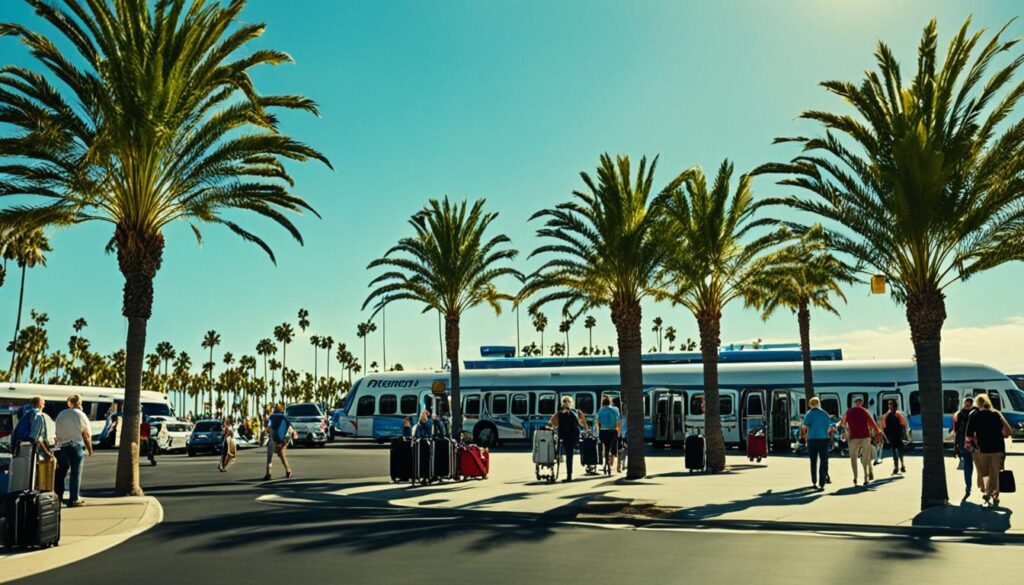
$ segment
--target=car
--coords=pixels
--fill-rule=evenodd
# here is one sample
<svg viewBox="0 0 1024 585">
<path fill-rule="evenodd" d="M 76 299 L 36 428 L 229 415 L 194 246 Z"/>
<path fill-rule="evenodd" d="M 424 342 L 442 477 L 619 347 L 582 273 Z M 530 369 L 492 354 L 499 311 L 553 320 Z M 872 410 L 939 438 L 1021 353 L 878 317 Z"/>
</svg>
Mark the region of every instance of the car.
<svg viewBox="0 0 1024 585">
<path fill-rule="evenodd" d="M 150 422 L 157 434 L 160 450 L 167 453 L 179 452 L 187 449 L 187 443 L 193 427 L 190 423 L 166 417 L 151 417 Z M 152 420 L 159 418 L 163 420 Z"/>
<path fill-rule="evenodd" d="M 185 447 L 187 455 L 191 457 L 201 453 L 210 453 L 219 454 L 223 443 L 223 432 L 222 423 L 220 420 L 209 419 L 196 422 L 187 439 Z"/>
<path fill-rule="evenodd" d="M 286 409 L 285 413 L 297 435 L 295 442 L 309 446 L 322 447 L 326 444 L 328 438 L 326 431 L 327 426 L 325 416 L 318 404 L 311 403 L 290 404 Z"/>
<path fill-rule="evenodd" d="M 0 407 L 0 450 L 11 450 L 10 437 L 16 425 L 17 417 L 17 409 L 8 407 Z"/>
</svg>

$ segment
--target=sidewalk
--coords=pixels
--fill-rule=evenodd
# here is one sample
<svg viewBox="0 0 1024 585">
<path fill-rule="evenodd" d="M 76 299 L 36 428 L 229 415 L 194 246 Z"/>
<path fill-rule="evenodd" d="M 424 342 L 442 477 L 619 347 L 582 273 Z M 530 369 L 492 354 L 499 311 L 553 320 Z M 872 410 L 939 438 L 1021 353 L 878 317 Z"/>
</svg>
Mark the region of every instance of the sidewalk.
<svg viewBox="0 0 1024 585">
<path fill-rule="evenodd" d="M 647 458 L 648 477 L 640 481 L 628 482 L 621 476 L 585 476 L 577 466 L 574 482 L 549 484 L 536 482 L 530 452 L 493 452 L 490 479 L 412 487 L 402 484 L 338 486 L 334 496 L 378 498 L 396 506 L 540 514 L 566 519 L 694 526 L 724 526 L 766 529 L 834 530 L 903 533 L 921 531 L 936 533 L 1002 535 L 1024 538 L 1024 524 L 1011 526 L 1012 509 L 1019 504 L 1015 493 L 1001 496 L 1001 510 L 981 509 L 982 498 L 977 491 L 963 504 L 963 477 L 952 458 L 947 458 L 947 480 L 951 506 L 919 513 L 922 459 L 917 455 L 906 457 L 907 473 L 893 476 L 891 458 L 874 467 L 875 481 L 868 486 L 853 486 L 849 458 L 830 458 L 830 473 L 833 482 L 823 494 L 810 489 L 808 458 L 793 455 L 775 456 L 754 464 L 738 453 L 728 456 L 729 472 L 717 474 L 691 474 L 685 471 L 680 452 L 651 452 Z M 1006 463 L 1009 469 L 1024 469 L 1021 444 L 1014 444 Z"/>
<path fill-rule="evenodd" d="M 65 565 L 99 553 L 147 530 L 163 521 L 163 509 L 154 497 L 126 497 L 122 498 L 90 498 L 85 506 L 62 509 L 61 526 L 61 539 L 58 547 L 36 550 L 0 549 L 0 583 L 16 580 Z"/>
</svg>

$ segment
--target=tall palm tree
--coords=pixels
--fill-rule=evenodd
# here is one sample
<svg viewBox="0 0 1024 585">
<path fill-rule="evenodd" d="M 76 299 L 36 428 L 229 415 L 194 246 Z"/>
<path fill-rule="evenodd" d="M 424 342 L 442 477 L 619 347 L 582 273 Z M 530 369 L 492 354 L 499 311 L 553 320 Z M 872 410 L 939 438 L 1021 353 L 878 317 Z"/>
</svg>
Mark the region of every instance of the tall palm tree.
<svg viewBox="0 0 1024 585">
<path fill-rule="evenodd" d="M 310 326 L 309 315 L 308 309 L 303 308 L 299 308 L 297 316 L 297 323 L 300 331 L 304 333 L 306 329 Z"/>
<path fill-rule="evenodd" d="M 563 350 L 563 355 L 568 356 L 570 355 L 569 337 L 569 333 L 574 319 L 566 318 L 560 322 L 559 327 L 559 332 L 564 334 L 565 338 L 565 344 Z"/>
<path fill-rule="evenodd" d="M 277 391 L 276 388 L 277 382 L 273 374 L 275 372 L 281 368 L 281 363 L 274 359 L 269 359 L 269 366 L 271 373 L 270 385 L 272 401 L 275 405 L 278 401 Z M 282 386 L 283 384 L 283 376 L 282 378 Z M 281 398 L 283 399 L 283 393 Z"/>
<path fill-rule="evenodd" d="M 669 326 L 665 328 L 664 334 L 664 338 L 669 342 L 669 351 L 674 351 L 675 347 L 674 343 L 677 337 L 677 331 L 673 326 Z"/>
<path fill-rule="evenodd" d="M 652 322 L 653 323 L 652 332 L 656 333 L 657 339 L 657 349 L 660 353 L 662 350 L 662 341 L 663 319 L 659 316 L 654 318 Z"/>
<path fill-rule="evenodd" d="M 540 347 L 540 355 L 544 355 L 544 332 L 548 324 L 548 317 L 538 310 L 534 311 L 530 311 L 532 324 L 541 337 Z"/>
<path fill-rule="evenodd" d="M 204 337 L 200 346 L 209 350 L 209 359 L 208 363 L 210 367 L 207 373 L 210 379 L 209 390 L 209 400 L 212 408 L 213 402 L 213 389 L 212 378 L 215 365 L 213 357 L 213 349 L 221 343 L 221 336 L 214 330 L 208 330 Z"/>
<path fill-rule="evenodd" d="M 320 348 L 326 350 L 326 378 L 330 380 L 330 371 L 331 351 L 335 343 L 334 339 L 330 336 L 322 336 L 320 339 Z"/>
<path fill-rule="evenodd" d="M 321 345 L 321 337 L 316 335 L 311 335 L 309 339 L 310 343 L 314 350 L 314 388 L 318 377 L 318 350 Z"/>
<path fill-rule="evenodd" d="M 147 323 L 152 310 L 153 280 L 162 262 L 165 226 L 180 220 L 188 223 L 199 238 L 199 223 L 222 225 L 274 257 L 268 243 L 236 222 L 237 211 L 249 211 L 281 225 L 301 243 L 301 234 L 283 212 L 313 210 L 291 190 L 292 181 L 282 161 L 327 160 L 319 152 L 279 132 L 275 109 L 317 112 L 314 102 L 298 95 L 266 95 L 256 90 L 250 72 L 254 67 L 291 62 L 289 55 L 272 49 L 253 50 L 248 43 L 262 35 L 266 26 L 239 17 L 246 1 L 182 0 L 69 3 L 67 10 L 45 0 L 26 0 L 60 36 L 55 42 L 19 24 L 0 24 L 0 36 L 18 36 L 48 75 L 17 66 L 7 66 L 0 75 L 9 91 L 0 93 L 0 104 L 11 113 L 3 119 L 22 133 L 9 140 L 3 154 L 23 163 L 3 166 L 0 191 L 44 198 L 42 203 L 12 206 L 0 211 L 0 228 L 66 226 L 96 220 L 112 223 L 113 235 L 107 248 L 115 253 L 125 281 L 122 312 L 128 321 L 124 422 L 115 485 L 117 495 L 142 493 L 138 481 L 139 394 Z M 59 52 L 62 45 L 73 52 L 69 56 Z"/>
<path fill-rule="evenodd" d="M 263 338 L 257 343 L 256 348 L 257 354 L 263 357 L 264 365 L 264 387 L 268 389 L 269 383 L 267 374 L 268 364 L 268 357 L 277 353 L 277 347 L 270 338 Z"/>
<path fill-rule="evenodd" d="M 794 243 L 765 256 L 762 269 L 755 275 L 745 293 L 746 306 L 761 309 L 762 319 L 767 320 L 779 307 L 791 310 L 797 317 L 802 357 L 805 396 L 808 401 L 814 396 L 813 377 L 810 352 L 810 308 L 818 308 L 839 315 L 833 303 L 834 298 L 846 302 L 841 286 L 855 282 L 854 269 L 828 252 L 827 243 L 822 239 L 823 229 L 818 225 L 813 227 Z"/>
<path fill-rule="evenodd" d="M 660 228 L 663 196 L 651 196 L 657 158 L 648 167 L 646 157 L 642 159 L 634 177 L 628 157 L 602 154 L 595 179 L 584 171 L 580 175 L 587 190 L 574 191 L 570 200 L 534 214 L 532 218 L 546 220 L 538 235 L 549 240 L 530 255 L 547 255 L 547 261 L 529 278 L 520 295 L 520 303 L 533 294 L 540 294 L 529 307 L 535 312 L 548 302 L 563 302 L 563 314 L 575 316 L 600 306 L 609 306 L 618 337 L 620 380 L 629 429 L 643 429 L 643 404 L 641 354 L 641 300 L 657 291 L 657 276 L 669 245 Z M 628 432 L 628 477 L 636 480 L 646 475 L 643 432 Z M 677 176 L 661 192 L 672 192 L 683 178 Z"/>
<path fill-rule="evenodd" d="M 593 342 L 592 337 L 592 330 L 596 325 L 596 318 L 590 315 L 587 315 L 584 321 L 584 326 L 588 332 L 588 354 L 593 354 L 594 350 Z"/>
<path fill-rule="evenodd" d="M 179 351 L 174 361 L 173 370 L 174 371 L 175 383 L 178 387 L 181 395 L 181 415 L 183 416 L 186 410 L 186 406 L 185 399 L 188 392 L 191 388 L 190 379 L 190 372 L 192 365 L 191 357 L 185 351 Z"/>
<path fill-rule="evenodd" d="M 294 331 L 289 323 L 285 322 L 280 325 L 274 327 L 273 334 L 276 340 L 280 343 L 282 348 L 281 375 L 281 391 L 282 399 L 285 395 L 287 377 L 286 358 L 287 345 L 293 341 L 295 336 Z"/>
<path fill-rule="evenodd" d="M 943 61 L 939 55 L 937 24 L 933 19 L 925 28 L 918 47 L 917 71 L 906 86 L 892 49 L 880 42 L 876 50 L 877 71 L 870 72 L 860 84 L 831 80 L 821 85 L 853 108 L 853 113 L 805 112 L 800 117 L 823 126 L 822 136 L 776 140 L 801 143 L 804 153 L 788 163 L 764 165 L 759 171 L 789 175 L 780 182 L 806 192 L 777 200 L 783 204 L 827 220 L 829 245 L 836 251 L 852 257 L 889 281 L 894 300 L 904 305 L 916 359 L 924 447 L 921 508 L 943 505 L 948 501 L 944 466 L 941 391 L 941 333 L 946 314 L 944 290 L 952 284 L 1024 256 L 1024 225 L 1021 221 L 1024 198 L 1024 121 L 1017 106 L 1024 92 L 1021 85 L 1010 82 L 1024 61 L 1015 40 L 1004 40 L 1005 25 L 984 42 L 984 30 L 971 32 L 968 18 L 950 42 Z M 1008 60 L 989 76 L 988 69 L 1004 56 Z"/>
<path fill-rule="evenodd" d="M 371 320 L 363 323 L 359 323 L 357 327 L 357 336 L 363 340 L 363 363 L 366 363 L 367 359 L 367 355 L 366 344 L 368 335 L 377 329 L 376 325 Z"/>
<path fill-rule="evenodd" d="M 3 259 L 14 261 L 21 271 L 18 306 L 14 334 L 12 338 L 12 345 L 16 345 L 21 325 L 25 287 L 26 274 L 28 269 L 41 265 L 46 266 L 46 254 L 52 251 L 49 242 L 41 228 L 30 229 L 16 228 L 9 232 L 9 236 L 3 248 Z M 0 170 L 0 193 L 4 192 L 3 170 Z M 16 354 L 12 354 L 12 369 L 16 358 Z M 0 73 L 0 84 L 4 77 Z M 0 104 L 4 104 L 2 98 L 0 98 Z"/>
<path fill-rule="evenodd" d="M 672 235 L 672 252 L 666 260 L 663 275 L 665 286 L 664 296 L 688 309 L 696 318 L 700 334 L 703 374 L 707 467 L 713 472 L 725 470 L 725 447 L 721 424 L 718 379 L 718 356 L 722 311 L 732 301 L 743 296 L 750 280 L 758 271 L 758 254 L 780 239 L 775 233 L 744 243 L 751 230 L 772 221 L 754 217 L 762 203 L 754 201 L 749 176 L 742 176 L 733 192 L 731 188 L 733 165 L 726 160 L 720 166 L 713 184 L 709 186 L 703 170 L 696 166 L 683 174 L 684 184 L 671 192 L 666 203 L 665 232 Z"/>
<path fill-rule="evenodd" d="M 156 345 L 155 352 L 163 362 L 164 367 L 163 374 L 163 390 L 166 394 L 168 390 L 169 378 L 169 362 L 175 358 L 176 352 L 170 342 L 166 341 L 162 341 Z"/>
<path fill-rule="evenodd" d="M 363 309 L 372 304 L 375 312 L 395 300 L 411 300 L 424 304 L 424 311 L 437 310 L 444 314 L 447 357 L 450 363 L 452 435 L 459 438 L 462 430 L 459 350 L 460 340 L 460 319 L 465 311 L 482 304 L 488 304 L 498 315 L 501 311 L 501 300 L 512 300 L 512 296 L 499 291 L 496 281 L 506 276 L 523 277 L 518 271 L 503 264 L 517 257 L 517 251 L 504 246 L 511 241 L 504 233 L 491 237 L 486 232 L 498 214 L 484 211 L 485 199 L 478 199 L 470 206 L 467 202 L 453 203 L 446 197 L 441 201 L 433 199 L 409 220 L 414 236 L 403 238 L 380 258 L 370 263 L 368 269 L 384 268 L 385 272 L 371 281 L 370 286 L 375 287 L 364 302 Z"/>
</svg>

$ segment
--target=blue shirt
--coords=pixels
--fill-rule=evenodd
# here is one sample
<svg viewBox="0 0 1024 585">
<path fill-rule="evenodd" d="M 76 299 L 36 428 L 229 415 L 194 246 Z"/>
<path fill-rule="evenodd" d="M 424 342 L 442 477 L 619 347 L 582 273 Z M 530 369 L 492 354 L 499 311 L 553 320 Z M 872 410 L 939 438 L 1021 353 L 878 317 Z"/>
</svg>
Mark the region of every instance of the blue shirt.
<svg viewBox="0 0 1024 585">
<path fill-rule="evenodd" d="M 807 411 L 803 420 L 803 425 L 807 427 L 807 440 L 825 439 L 829 438 L 828 431 L 831 425 L 831 419 L 827 412 L 826 412 L 818 406 Z"/>
<path fill-rule="evenodd" d="M 603 406 L 598 412 L 597 416 L 600 430 L 615 430 L 618 422 L 621 418 L 619 410 L 613 406 Z"/>
</svg>

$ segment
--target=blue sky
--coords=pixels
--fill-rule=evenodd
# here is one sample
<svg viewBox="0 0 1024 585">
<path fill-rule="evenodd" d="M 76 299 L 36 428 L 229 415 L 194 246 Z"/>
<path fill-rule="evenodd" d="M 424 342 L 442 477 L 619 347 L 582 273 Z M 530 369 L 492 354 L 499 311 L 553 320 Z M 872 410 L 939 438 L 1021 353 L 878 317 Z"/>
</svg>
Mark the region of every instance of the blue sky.
<svg viewBox="0 0 1024 585">
<path fill-rule="evenodd" d="M 660 156 L 658 184 L 691 165 L 713 170 L 727 156 L 742 172 L 768 160 L 786 159 L 792 152 L 771 144 L 772 137 L 813 131 L 795 119 L 804 108 L 843 108 L 816 85 L 826 79 L 859 80 L 879 39 L 891 44 L 909 73 L 921 29 L 933 15 L 939 18 L 942 45 L 973 10 L 976 25 L 994 29 L 1016 15 L 1013 2 L 891 1 L 690 2 L 398 1 L 251 0 L 242 20 L 267 22 L 269 31 L 254 45 L 289 51 L 297 64 L 260 71 L 255 81 L 263 93 L 302 93 L 320 102 L 322 117 L 287 116 L 284 129 L 328 154 L 336 171 L 312 164 L 292 166 L 298 190 L 324 216 L 298 219 L 307 243 L 301 248 L 277 228 L 248 219 L 274 246 L 279 262 L 273 266 L 259 249 L 218 228 L 208 228 L 202 247 L 182 225 L 169 229 L 164 265 L 158 275 L 148 348 L 165 339 L 201 363 L 200 339 L 207 329 L 217 329 L 224 340 L 217 352 L 252 353 L 255 342 L 284 320 L 294 323 L 299 307 L 310 309 L 312 334 L 329 335 L 361 350 L 355 332 L 370 277 L 365 265 L 410 231 L 405 220 L 430 197 L 484 198 L 499 215 L 494 228 L 509 234 L 522 253 L 521 270 L 537 265 L 525 257 L 539 243 L 527 218 L 535 211 L 564 200 L 579 185 L 578 172 L 595 168 L 600 152 Z M 112 229 L 100 223 L 54 234 L 48 266 L 29 272 L 25 306 L 50 313 L 51 347 L 64 345 L 75 317 L 86 317 L 93 348 L 108 351 L 123 346 L 126 327 L 120 313 L 122 280 L 113 257 L 102 252 Z M 983 360 L 1008 370 L 1024 369 L 1018 348 L 1024 340 L 1024 304 L 1017 293 L 1024 267 L 1016 263 L 949 289 L 945 355 Z M 887 297 L 871 297 L 865 284 L 851 289 L 842 318 L 814 313 L 811 332 L 825 345 L 843 345 L 853 357 L 908 357 L 911 353 L 903 312 Z M 436 315 L 421 315 L 419 306 L 405 303 L 388 309 L 387 362 L 422 368 L 439 365 Z M 796 321 L 784 312 L 766 322 L 737 303 L 724 312 L 723 339 L 793 341 Z M 515 343 L 515 316 L 479 308 L 463 317 L 463 355 L 471 358 L 482 343 Z M 645 307 L 645 345 L 654 343 L 649 321 L 658 314 L 685 336 L 697 337 L 695 322 L 680 308 L 650 304 Z M 0 290 L 0 335 L 12 330 L 17 298 L 15 273 Z M 304 335 L 289 350 L 289 364 L 312 369 L 312 352 Z M 38 27 L 40 22 L 20 3 L 6 0 L 3 18 Z M 595 344 L 614 344 L 614 331 L 606 311 L 596 312 Z M 0 42 L 0 62 L 30 64 L 21 47 L 6 38 Z M 381 361 L 381 332 L 370 337 L 369 361 Z M 754 182 L 759 197 L 780 193 L 768 179 Z M 524 315 L 521 344 L 538 340 Z M 577 324 L 570 347 L 586 344 L 585 330 Z M 559 336 L 553 307 L 547 344 Z M 1010 32 L 1024 35 L 1024 24 L 1016 22 Z"/>
</svg>

